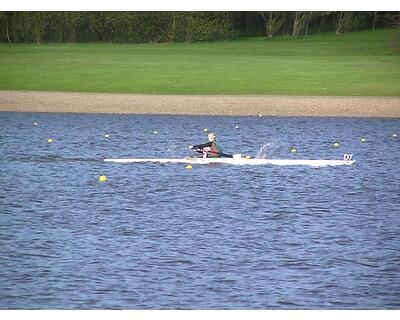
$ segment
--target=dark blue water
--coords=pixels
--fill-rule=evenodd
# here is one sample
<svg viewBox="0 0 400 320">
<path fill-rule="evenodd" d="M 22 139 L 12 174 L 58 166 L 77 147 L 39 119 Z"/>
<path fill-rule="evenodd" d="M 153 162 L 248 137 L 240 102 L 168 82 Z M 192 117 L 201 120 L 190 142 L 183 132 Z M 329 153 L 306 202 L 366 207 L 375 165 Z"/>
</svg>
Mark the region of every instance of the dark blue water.
<svg viewBox="0 0 400 320">
<path fill-rule="evenodd" d="M 391 137 L 400 131 L 400 121 L 392 119 L 299 118 L 259 117 L 213 117 L 0 113 L 0 309 L 322 309 L 398 309 L 400 305 L 400 140 Z M 185 169 L 185 165 L 131 164 L 103 163 L 103 158 L 140 157 L 181 157 L 191 154 L 188 145 L 205 142 L 204 127 L 216 131 L 225 152 L 255 155 L 263 146 L 270 158 L 341 159 L 344 153 L 352 153 L 357 161 L 353 166 L 315 168 L 307 167 L 206 165 Z M 107 175 L 108 181 L 104 183 L 98 181 L 99 175 Z M 289 152 L 289 146 L 297 147 L 296 155 Z M 336 141 L 340 142 L 340 149 L 330 147 Z M 53 144 L 46 143 L 48 138 L 56 139 Z"/>
</svg>

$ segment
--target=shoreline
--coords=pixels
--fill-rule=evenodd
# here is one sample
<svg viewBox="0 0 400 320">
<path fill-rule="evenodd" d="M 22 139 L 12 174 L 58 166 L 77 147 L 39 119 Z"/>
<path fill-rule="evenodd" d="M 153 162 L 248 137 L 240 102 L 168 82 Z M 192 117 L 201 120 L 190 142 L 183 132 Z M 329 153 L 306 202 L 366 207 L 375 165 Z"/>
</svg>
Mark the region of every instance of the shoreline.
<svg viewBox="0 0 400 320">
<path fill-rule="evenodd" d="M 400 97 L 369 97 L 319 96 L 267 96 L 189 95 L 162 95 L 140 94 L 90 93 L 64 92 L 30 91 L 18 91 L 0 90 L 0 112 L 56 112 L 79 113 L 138 114 L 169 115 L 196 115 L 257 116 L 300 116 L 323 117 L 369 117 L 400 118 Z"/>
</svg>

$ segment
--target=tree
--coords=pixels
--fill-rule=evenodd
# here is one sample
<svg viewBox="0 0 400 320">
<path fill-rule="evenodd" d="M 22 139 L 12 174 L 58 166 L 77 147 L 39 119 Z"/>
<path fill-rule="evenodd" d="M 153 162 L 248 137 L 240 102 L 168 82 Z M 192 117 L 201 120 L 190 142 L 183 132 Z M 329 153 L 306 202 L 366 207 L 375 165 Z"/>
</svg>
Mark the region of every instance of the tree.
<svg viewBox="0 0 400 320">
<path fill-rule="evenodd" d="M 176 26 L 177 14 L 176 12 L 172 12 L 171 15 L 171 22 L 168 34 L 167 33 L 167 38 L 169 42 L 173 42 L 175 40 L 176 36 Z"/>
<path fill-rule="evenodd" d="M 294 14 L 293 25 L 293 29 L 292 36 L 294 37 L 299 36 L 308 24 L 307 21 L 309 21 L 310 12 L 295 12 Z"/>
<path fill-rule="evenodd" d="M 29 12 L 27 15 L 31 30 L 32 30 L 33 36 L 37 44 L 41 44 L 44 32 L 48 23 L 47 14 L 46 12 Z"/>
<path fill-rule="evenodd" d="M 375 30 L 377 18 L 377 12 L 375 12 L 377 11 L 373 12 L 373 21 L 372 30 Z"/>
<path fill-rule="evenodd" d="M 362 12 L 350 12 L 346 11 L 348 12 L 340 12 L 339 17 L 337 21 L 336 32 L 336 34 L 347 32 L 355 30 L 361 30 L 366 27 L 368 27 L 368 22 L 367 24 L 368 17 L 368 13 Z"/>
<path fill-rule="evenodd" d="M 3 33 L 2 31 L 1 37 L 5 37 L 8 43 L 11 43 L 11 41 L 9 29 L 9 22 L 11 19 L 11 12 L 0 12 L 0 19 L 1 29 L 5 28 L 4 29 Z"/>
<path fill-rule="evenodd" d="M 266 36 L 270 38 L 285 34 L 291 34 L 295 37 L 326 31 L 334 31 L 338 34 L 349 31 L 395 27 L 400 28 L 400 12 L 181 12 L 32 12 L 19 12 L 0 12 L 0 41 L 12 43 L 75 42 L 123 42 L 138 43 L 161 42 L 215 40 L 229 39 L 236 35 L 253 36 Z"/>
<path fill-rule="evenodd" d="M 69 12 L 65 13 L 65 27 L 66 39 L 68 42 L 75 43 L 77 40 L 77 33 L 78 27 L 82 19 L 82 16 L 80 12 Z"/>
<path fill-rule="evenodd" d="M 385 12 L 378 17 L 378 21 L 383 25 L 393 27 L 400 28 L 400 12 Z"/>
<path fill-rule="evenodd" d="M 174 34 L 176 41 L 186 41 L 188 42 L 209 40 L 228 39 L 233 36 L 232 22 L 230 14 L 225 12 L 178 12 L 175 16 L 175 32 Z"/>
<path fill-rule="evenodd" d="M 265 25 L 265 31 L 268 38 L 272 38 L 274 34 L 278 31 L 279 31 L 282 26 L 285 22 L 287 18 L 286 13 L 282 12 L 260 12 L 260 14 L 264 21 Z"/>
</svg>

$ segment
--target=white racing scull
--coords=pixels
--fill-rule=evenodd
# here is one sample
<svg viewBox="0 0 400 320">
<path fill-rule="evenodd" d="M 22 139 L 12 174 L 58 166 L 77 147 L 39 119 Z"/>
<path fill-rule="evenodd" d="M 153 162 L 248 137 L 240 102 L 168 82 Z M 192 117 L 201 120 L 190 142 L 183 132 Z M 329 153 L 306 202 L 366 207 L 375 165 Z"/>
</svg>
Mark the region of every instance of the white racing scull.
<svg viewBox="0 0 400 320">
<path fill-rule="evenodd" d="M 207 164 L 213 164 L 217 163 L 221 164 L 240 165 L 269 165 L 292 166 L 310 166 L 317 167 L 332 166 L 351 165 L 356 161 L 351 159 L 337 160 L 320 160 L 298 159 L 250 159 L 234 157 L 235 158 L 203 158 L 185 157 L 187 158 L 170 159 L 158 158 L 160 159 L 150 158 L 136 158 L 114 159 L 104 159 L 105 162 L 124 163 L 154 163 L 165 164 L 169 163 L 196 164 L 202 165 Z"/>
</svg>

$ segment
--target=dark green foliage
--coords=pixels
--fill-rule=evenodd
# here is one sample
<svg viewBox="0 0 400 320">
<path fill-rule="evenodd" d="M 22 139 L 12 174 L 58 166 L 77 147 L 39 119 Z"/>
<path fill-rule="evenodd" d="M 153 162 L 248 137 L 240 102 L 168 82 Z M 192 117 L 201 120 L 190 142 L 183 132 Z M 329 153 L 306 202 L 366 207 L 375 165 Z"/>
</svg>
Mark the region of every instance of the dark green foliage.
<svg viewBox="0 0 400 320">
<path fill-rule="evenodd" d="M 0 42 L 19 43 L 41 43 L 48 42 L 65 43 L 88 42 L 127 43 L 148 43 L 189 42 L 219 40 L 226 40 L 236 36 L 262 36 L 270 38 L 278 36 L 289 35 L 296 37 L 300 37 L 325 31 L 333 31 L 340 33 L 351 31 L 390 27 L 400 27 L 400 16 L 398 12 L 318 12 L 313 12 L 0 12 Z"/>
<path fill-rule="evenodd" d="M 195 41 L 229 39 L 234 35 L 230 13 L 217 12 L 96 12 L 0 12 L 0 41 L 17 43 L 66 42 L 105 42 L 128 43 L 159 43 L 175 41 Z"/>
</svg>

